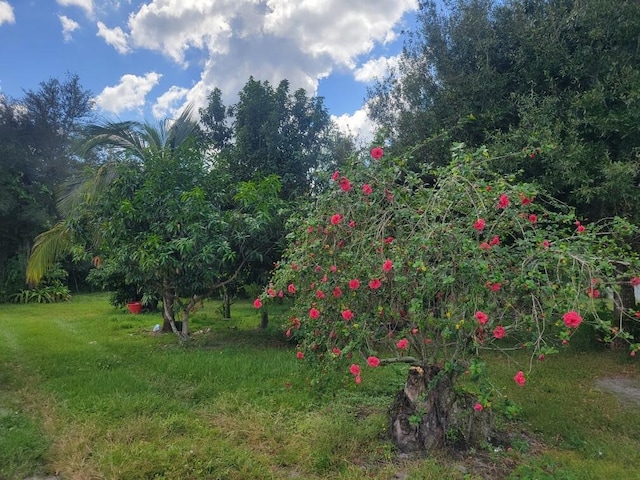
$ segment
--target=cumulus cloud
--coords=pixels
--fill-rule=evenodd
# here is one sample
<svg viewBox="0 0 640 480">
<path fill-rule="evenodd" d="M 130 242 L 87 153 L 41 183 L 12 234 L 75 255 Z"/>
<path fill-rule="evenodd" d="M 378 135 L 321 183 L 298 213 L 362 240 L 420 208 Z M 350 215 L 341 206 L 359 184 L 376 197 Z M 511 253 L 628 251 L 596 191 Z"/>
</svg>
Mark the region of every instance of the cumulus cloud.
<svg viewBox="0 0 640 480">
<path fill-rule="evenodd" d="M 169 90 L 157 98 L 156 103 L 153 105 L 152 110 L 153 116 L 157 119 L 173 118 L 177 116 L 177 112 L 184 106 L 184 100 L 189 92 L 187 88 L 172 86 Z"/>
<path fill-rule="evenodd" d="M 108 112 L 119 114 L 124 111 L 140 109 L 144 106 L 147 94 L 157 85 L 162 75 L 155 72 L 149 72 L 143 76 L 139 76 L 127 74 L 122 76 L 118 85 L 110 87 L 106 87 L 96 98 L 96 104 L 102 109 Z"/>
<path fill-rule="evenodd" d="M 194 66 L 201 68 L 200 81 L 191 86 L 185 100 L 202 106 L 210 89 L 220 87 L 226 103 L 235 101 L 238 91 L 243 87 L 250 75 L 276 84 L 284 78 L 290 81 L 292 89 L 302 88 L 315 95 L 319 80 L 329 75 L 335 69 L 355 69 L 359 57 L 370 53 L 374 46 L 395 39 L 394 27 L 406 12 L 417 9 L 417 0 L 352 0 L 348 2 L 341 0 L 203 0 L 186 2 L 150 0 L 129 15 L 126 34 L 123 30 L 121 37 L 126 37 L 128 48 L 155 50 L 161 53 L 183 67 Z M 365 78 L 372 66 L 359 68 L 361 78 Z"/>
<path fill-rule="evenodd" d="M 128 53 L 130 49 L 128 45 L 128 36 L 119 26 L 112 29 L 110 29 L 101 21 L 97 22 L 98 31 L 97 35 L 105 40 L 106 43 L 114 47 L 119 53 L 124 54 Z"/>
<path fill-rule="evenodd" d="M 88 15 L 92 15 L 93 11 L 93 0 L 57 0 L 57 3 L 62 6 L 76 6 L 82 8 Z"/>
<path fill-rule="evenodd" d="M 394 69 L 397 67 L 399 56 L 394 56 L 392 57 L 381 57 L 367 61 L 360 67 L 354 70 L 354 76 L 355 80 L 365 83 L 371 82 L 377 79 L 383 78 L 389 71 Z"/>
<path fill-rule="evenodd" d="M 15 23 L 15 18 L 12 5 L 7 2 L 9 1 L 0 0 L 0 26 L 4 23 Z"/>
<path fill-rule="evenodd" d="M 367 115 L 366 107 L 364 107 L 351 114 L 344 114 L 340 116 L 332 115 L 332 119 L 337 126 L 339 130 L 347 134 L 354 136 L 356 140 L 356 144 L 360 146 L 366 146 L 370 145 L 374 137 L 376 126 Z"/>
<path fill-rule="evenodd" d="M 79 28 L 81 26 L 77 22 L 63 15 L 59 15 L 59 19 L 61 23 L 62 27 L 62 32 L 65 43 L 71 41 L 72 37 L 72 32 Z"/>
</svg>

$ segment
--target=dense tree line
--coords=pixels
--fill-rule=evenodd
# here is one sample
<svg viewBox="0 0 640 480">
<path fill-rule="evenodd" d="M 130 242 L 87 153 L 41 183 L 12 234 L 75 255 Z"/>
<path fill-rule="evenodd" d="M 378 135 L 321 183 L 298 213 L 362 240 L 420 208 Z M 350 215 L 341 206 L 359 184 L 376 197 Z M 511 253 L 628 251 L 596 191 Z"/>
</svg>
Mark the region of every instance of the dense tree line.
<svg viewBox="0 0 640 480">
<path fill-rule="evenodd" d="M 78 136 L 81 126 L 91 118 L 93 103 L 91 93 L 82 87 L 77 75 L 68 75 L 64 80 L 51 79 L 40 84 L 39 89 L 26 91 L 22 99 L 11 99 L 0 94 L 0 298 L 23 287 L 26 264 L 35 236 L 53 225 L 58 219 L 55 196 L 66 180 L 74 175 L 86 165 L 71 153 L 71 142 Z"/>
<path fill-rule="evenodd" d="M 64 189 L 58 189 L 56 215 L 34 232 L 38 235 L 27 268 L 27 280 L 36 285 L 50 273 L 53 266 L 66 255 L 92 262 L 94 267 L 88 278 L 93 285 L 113 291 L 114 305 L 140 299 L 149 307 L 162 303 L 165 330 L 172 330 L 184 337 L 188 334 L 188 314 L 200 300 L 221 291 L 228 301 L 230 292 L 244 285 L 263 282 L 284 247 L 284 222 L 288 213 L 310 190 L 309 174 L 322 168 L 337 136 L 332 132 L 329 116 L 320 98 L 309 98 L 302 89 L 290 94 L 285 80 L 275 90 L 267 83 L 250 79 L 241 93 L 238 103 L 230 107 L 222 106 L 219 89 L 213 90 L 207 107 L 201 110 L 201 123 L 189 107 L 176 119 L 168 119 L 156 125 L 137 121 L 84 123 L 75 135 L 62 139 L 60 148 L 68 150 L 83 168 L 65 176 Z M 176 327 L 178 317 L 183 326 Z M 341 145 L 349 143 L 340 137 Z"/>
<path fill-rule="evenodd" d="M 640 5 L 637 1 L 513 0 L 456 0 L 444 3 L 421 0 L 417 28 L 408 37 L 397 70 L 369 91 L 370 115 L 382 125 L 396 152 L 412 147 L 428 138 L 436 138 L 421 150 L 418 160 L 444 164 L 448 161 L 451 142 L 462 141 L 471 146 L 490 145 L 494 151 L 505 153 L 520 149 L 524 155 L 496 165 L 505 173 L 519 173 L 521 180 L 538 182 L 551 193 L 576 206 L 580 215 L 594 220 L 615 214 L 638 218 L 637 206 L 640 199 L 638 159 L 640 148 Z"/>
</svg>

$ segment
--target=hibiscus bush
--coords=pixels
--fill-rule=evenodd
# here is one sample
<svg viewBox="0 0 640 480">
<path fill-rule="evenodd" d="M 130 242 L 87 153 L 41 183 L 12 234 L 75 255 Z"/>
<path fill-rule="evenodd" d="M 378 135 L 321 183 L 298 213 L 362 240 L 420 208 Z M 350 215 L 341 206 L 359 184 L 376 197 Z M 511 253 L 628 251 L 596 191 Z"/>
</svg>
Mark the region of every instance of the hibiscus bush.
<svg viewBox="0 0 640 480">
<path fill-rule="evenodd" d="M 442 168 L 407 169 L 409 157 L 388 158 L 379 147 L 371 151 L 371 157 L 356 159 L 331 176 L 331 187 L 318 196 L 311 208 L 294 219 L 289 248 L 275 270 L 271 283 L 255 304 L 259 309 L 269 298 L 292 297 L 292 307 L 286 323 L 287 335 L 298 344 L 297 357 L 323 373 L 336 369 L 357 384 L 365 380 L 368 369 L 395 362 L 441 366 L 448 371 L 471 372 L 472 377 L 482 378 L 481 350 L 493 349 L 505 352 L 527 349 L 534 359 L 559 351 L 583 323 L 593 323 L 607 339 L 626 337 L 623 329 L 611 323 L 611 315 L 603 316 L 619 288 L 618 270 L 635 271 L 635 261 L 625 243 L 634 228 L 620 218 L 595 224 L 576 218 L 571 208 L 532 186 L 491 172 L 492 159 L 486 149 L 468 151 L 461 143 L 453 148 L 451 164 Z M 476 389 L 476 411 L 491 403 L 491 390 L 484 384 Z M 526 368 L 515 368 L 512 379 L 522 386 L 526 381 Z"/>
</svg>

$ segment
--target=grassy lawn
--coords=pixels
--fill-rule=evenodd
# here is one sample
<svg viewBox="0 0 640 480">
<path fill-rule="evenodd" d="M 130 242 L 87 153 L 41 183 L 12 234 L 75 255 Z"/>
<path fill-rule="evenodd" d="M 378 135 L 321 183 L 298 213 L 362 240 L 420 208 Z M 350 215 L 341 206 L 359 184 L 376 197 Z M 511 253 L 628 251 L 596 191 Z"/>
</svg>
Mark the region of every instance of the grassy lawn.
<svg viewBox="0 0 640 480">
<path fill-rule="evenodd" d="M 22 479 L 35 475 L 57 474 L 64 479 L 438 479 L 510 478 L 515 479 L 640 479 L 640 405 L 622 401 L 595 386 L 596 379 L 614 376 L 640 380 L 637 363 L 624 353 L 578 347 L 543 361 L 530 373 L 525 388 L 518 388 L 512 380 L 515 365 L 501 357 L 487 357 L 496 386 L 523 408 L 518 421 L 503 424 L 511 433 L 511 443 L 503 449 L 488 448 L 459 458 L 397 459 L 386 435 L 386 408 L 404 380 L 405 366 L 393 367 L 390 386 L 388 368 L 369 372 L 360 387 L 350 383 L 336 393 L 321 395 L 311 388 L 291 345 L 285 342 L 275 319 L 266 331 L 256 330 L 260 318 L 249 302 L 234 303 L 231 320 L 222 319 L 216 303 L 210 303 L 193 317 L 194 339 L 182 346 L 173 335 L 155 335 L 151 328 L 161 320 L 154 314 L 135 315 L 109 306 L 107 295 L 76 296 L 71 303 L 51 305 L 0 305 L 0 479 Z"/>
</svg>

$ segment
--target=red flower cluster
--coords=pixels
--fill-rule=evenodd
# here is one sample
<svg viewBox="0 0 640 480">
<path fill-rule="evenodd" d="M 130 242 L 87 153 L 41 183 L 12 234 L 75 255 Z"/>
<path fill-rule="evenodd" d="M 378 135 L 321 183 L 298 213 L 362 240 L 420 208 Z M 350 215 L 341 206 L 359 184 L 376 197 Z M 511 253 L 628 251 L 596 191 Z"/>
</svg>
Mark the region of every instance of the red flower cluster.
<svg viewBox="0 0 640 480">
<path fill-rule="evenodd" d="M 358 384 L 362 383 L 361 382 L 361 375 L 360 377 L 361 370 L 360 366 L 357 364 L 352 364 L 350 367 L 350 372 L 355 378 L 355 382 Z"/>
<path fill-rule="evenodd" d="M 399 340 L 396 345 L 398 349 L 403 350 L 407 349 L 409 345 L 408 339 L 404 338 L 400 340 Z"/>
<path fill-rule="evenodd" d="M 393 263 L 391 260 L 387 259 L 383 262 L 382 269 L 383 267 L 383 271 L 388 272 L 392 270 L 393 268 Z"/>
<path fill-rule="evenodd" d="M 505 338 L 506 332 L 503 326 L 498 326 L 494 329 L 493 334 L 494 338 L 499 339 Z"/>
<path fill-rule="evenodd" d="M 480 218 L 474 222 L 473 227 L 476 231 L 481 232 L 483 231 L 486 225 L 486 221 L 484 219 Z"/>
<path fill-rule="evenodd" d="M 516 375 L 514 376 L 514 380 L 518 385 L 522 387 L 525 384 L 526 380 L 523 372 L 522 371 L 518 371 Z"/>
</svg>

